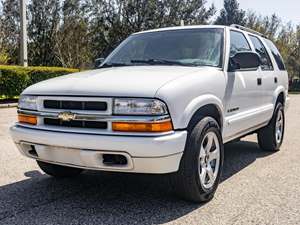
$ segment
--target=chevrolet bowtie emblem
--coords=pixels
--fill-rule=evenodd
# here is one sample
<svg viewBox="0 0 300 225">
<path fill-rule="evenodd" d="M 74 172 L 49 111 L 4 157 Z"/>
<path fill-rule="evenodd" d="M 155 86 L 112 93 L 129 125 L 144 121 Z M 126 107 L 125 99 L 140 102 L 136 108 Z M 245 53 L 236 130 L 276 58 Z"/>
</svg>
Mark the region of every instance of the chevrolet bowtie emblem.
<svg viewBox="0 0 300 225">
<path fill-rule="evenodd" d="M 58 114 L 58 118 L 62 120 L 63 121 L 70 121 L 75 119 L 76 118 L 76 114 L 75 114 L 71 112 L 61 112 Z"/>
</svg>

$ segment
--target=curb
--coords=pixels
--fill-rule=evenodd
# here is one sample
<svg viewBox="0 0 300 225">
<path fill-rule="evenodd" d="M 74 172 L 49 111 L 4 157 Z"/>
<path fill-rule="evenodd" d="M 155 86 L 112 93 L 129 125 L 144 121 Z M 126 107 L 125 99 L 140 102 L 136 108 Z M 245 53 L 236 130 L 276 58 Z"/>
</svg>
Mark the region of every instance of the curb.
<svg viewBox="0 0 300 225">
<path fill-rule="evenodd" d="M 5 104 L 0 104 L 0 109 L 3 108 L 11 108 L 19 106 L 18 105 L 18 103 L 9 103 Z"/>
</svg>

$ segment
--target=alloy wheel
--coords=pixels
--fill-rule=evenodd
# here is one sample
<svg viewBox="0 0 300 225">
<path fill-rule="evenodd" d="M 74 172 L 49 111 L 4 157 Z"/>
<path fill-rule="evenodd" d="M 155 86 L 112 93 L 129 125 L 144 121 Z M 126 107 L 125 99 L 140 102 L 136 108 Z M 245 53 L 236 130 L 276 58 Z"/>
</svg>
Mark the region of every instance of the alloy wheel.
<svg viewBox="0 0 300 225">
<path fill-rule="evenodd" d="M 220 144 L 217 135 L 213 132 L 208 132 L 203 139 L 200 147 L 200 151 L 198 163 L 199 164 L 198 169 L 200 181 L 203 187 L 207 189 L 211 188 L 214 184 L 218 175 L 220 163 Z"/>
</svg>

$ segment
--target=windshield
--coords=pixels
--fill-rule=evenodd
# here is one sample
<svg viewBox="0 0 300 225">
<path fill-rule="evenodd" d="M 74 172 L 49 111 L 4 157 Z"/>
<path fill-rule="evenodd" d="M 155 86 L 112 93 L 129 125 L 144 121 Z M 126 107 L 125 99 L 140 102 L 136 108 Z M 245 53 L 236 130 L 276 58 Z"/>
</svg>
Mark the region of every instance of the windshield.
<svg viewBox="0 0 300 225">
<path fill-rule="evenodd" d="M 122 42 L 120 46 L 107 58 L 102 66 L 126 66 L 150 64 L 151 65 L 170 65 L 193 66 L 205 66 L 222 67 L 223 51 L 223 34 L 224 30 L 220 28 L 200 28 L 198 29 L 189 29 L 173 30 L 154 32 L 141 33 L 132 35 Z"/>
</svg>

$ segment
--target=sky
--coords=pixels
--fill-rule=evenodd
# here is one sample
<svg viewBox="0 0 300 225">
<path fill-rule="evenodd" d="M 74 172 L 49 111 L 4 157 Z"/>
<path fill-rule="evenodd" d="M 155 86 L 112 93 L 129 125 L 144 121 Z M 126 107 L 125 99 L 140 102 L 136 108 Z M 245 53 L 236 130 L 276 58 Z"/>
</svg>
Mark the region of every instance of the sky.
<svg viewBox="0 0 300 225">
<path fill-rule="evenodd" d="M 287 22 L 291 21 L 294 25 L 300 24 L 300 0 L 237 0 L 240 4 L 240 8 L 247 10 L 249 9 L 258 13 L 264 16 L 267 15 L 271 15 L 275 12 L 281 19 L 282 17 L 283 22 Z M 208 4 L 214 3 L 218 10 L 219 11 L 223 6 L 223 0 L 207 0 Z"/>
</svg>

